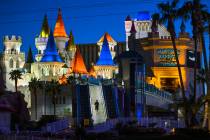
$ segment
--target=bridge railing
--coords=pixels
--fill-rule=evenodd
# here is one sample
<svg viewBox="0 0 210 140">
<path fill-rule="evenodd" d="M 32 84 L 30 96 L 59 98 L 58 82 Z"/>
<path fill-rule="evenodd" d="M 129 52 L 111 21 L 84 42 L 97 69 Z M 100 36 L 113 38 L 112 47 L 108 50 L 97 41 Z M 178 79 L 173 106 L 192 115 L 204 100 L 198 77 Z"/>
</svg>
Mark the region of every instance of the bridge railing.
<svg viewBox="0 0 210 140">
<path fill-rule="evenodd" d="M 145 92 L 145 94 L 150 94 L 155 96 L 160 97 L 164 99 L 169 101 L 173 101 L 173 97 L 172 94 L 166 91 L 161 90 L 152 85 L 145 83 L 145 84 L 144 88 L 139 88 L 138 87 L 137 92 Z"/>
</svg>

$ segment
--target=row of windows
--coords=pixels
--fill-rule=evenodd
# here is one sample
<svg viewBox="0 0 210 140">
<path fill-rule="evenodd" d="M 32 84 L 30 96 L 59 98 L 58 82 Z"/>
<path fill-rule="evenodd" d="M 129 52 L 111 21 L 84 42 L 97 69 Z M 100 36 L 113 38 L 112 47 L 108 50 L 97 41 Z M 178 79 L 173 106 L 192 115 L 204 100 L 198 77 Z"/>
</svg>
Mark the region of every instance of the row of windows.
<svg viewBox="0 0 210 140">
<path fill-rule="evenodd" d="M 13 59 L 10 59 L 9 63 L 9 67 L 12 68 L 14 68 L 14 63 Z M 16 63 L 16 68 L 19 68 L 19 60 L 17 60 Z"/>
</svg>

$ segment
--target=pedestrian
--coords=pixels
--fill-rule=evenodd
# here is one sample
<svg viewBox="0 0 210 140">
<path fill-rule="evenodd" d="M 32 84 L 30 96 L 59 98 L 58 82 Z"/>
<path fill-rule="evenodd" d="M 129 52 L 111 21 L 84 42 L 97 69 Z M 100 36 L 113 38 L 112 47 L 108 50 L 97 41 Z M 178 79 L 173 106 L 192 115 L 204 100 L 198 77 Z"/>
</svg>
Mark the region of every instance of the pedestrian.
<svg viewBox="0 0 210 140">
<path fill-rule="evenodd" d="M 95 105 L 95 109 L 98 113 L 99 108 L 99 104 L 98 100 L 96 100 Z"/>
</svg>

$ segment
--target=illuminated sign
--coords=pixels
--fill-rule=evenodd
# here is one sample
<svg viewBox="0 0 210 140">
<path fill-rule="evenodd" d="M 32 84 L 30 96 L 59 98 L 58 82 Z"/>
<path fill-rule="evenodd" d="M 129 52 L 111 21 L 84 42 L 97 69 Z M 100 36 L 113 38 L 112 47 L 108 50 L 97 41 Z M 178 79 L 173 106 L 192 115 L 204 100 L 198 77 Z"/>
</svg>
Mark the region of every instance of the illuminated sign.
<svg viewBox="0 0 210 140">
<path fill-rule="evenodd" d="M 168 48 L 164 49 L 156 49 L 157 58 L 156 56 L 157 60 L 158 58 L 157 62 L 157 65 L 160 66 L 175 66 L 177 65 L 175 57 L 174 50 L 171 48 Z M 178 58 L 180 54 L 180 53 L 179 49 L 178 51 L 177 49 Z"/>
<path fill-rule="evenodd" d="M 187 50 L 186 54 L 187 60 L 187 67 L 193 68 L 194 67 L 195 61 L 194 51 L 191 50 Z M 200 68 L 200 54 L 201 53 L 197 52 L 197 68 Z"/>
</svg>

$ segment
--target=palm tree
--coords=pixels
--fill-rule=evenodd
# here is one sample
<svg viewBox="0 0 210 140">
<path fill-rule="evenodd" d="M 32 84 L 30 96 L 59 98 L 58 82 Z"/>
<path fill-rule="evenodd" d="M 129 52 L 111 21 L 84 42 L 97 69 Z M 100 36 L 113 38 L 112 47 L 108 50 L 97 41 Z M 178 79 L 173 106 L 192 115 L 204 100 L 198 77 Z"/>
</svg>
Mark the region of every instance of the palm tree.
<svg viewBox="0 0 210 140">
<path fill-rule="evenodd" d="M 185 123 L 187 127 L 189 126 L 188 117 L 188 112 L 187 99 L 185 93 L 184 82 L 183 84 L 182 74 L 179 61 L 177 50 L 175 39 L 176 38 L 175 27 L 174 23 L 177 18 L 179 18 L 177 5 L 178 5 L 179 0 L 174 0 L 171 2 L 162 3 L 158 4 L 158 8 L 160 11 L 160 16 L 159 23 L 166 23 L 167 25 L 167 30 L 169 31 L 171 38 L 172 43 L 175 56 L 175 58 L 177 65 L 179 76 L 180 83 L 182 95 L 183 101 L 185 105 L 184 104 L 184 109 Z M 158 17 L 157 15 L 156 17 Z"/>
<path fill-rule="evenodd" d="M 69 76 L 67 80 L 67 81 L 70 86 L 70 90 L 72 94 L 72 117 L 75 118 L 77 117 L 76 122 L 79 122 L 77 121 L 78 119 L 78 111 L 77 113 L 78 108 L 77 110 L 78 105 L 76 105 L 76 101 L 77 97 L 75 91 L 76 79 L 74 73 L 73 76 Z"/>
<path fill-rule="evenodd" d="M 205 97 L 205 85 L 206 81 L 205 74 L 205 68 L 204 70 L 203 68 L 199 70 L 197 76 L 197 81 L 202 84 L 202 93 Z"/>
<path fill-rule="evenodd" d="M 209 36 L 209 41 L 210 39 L 210 13 L 209 13 L 206 11 L 202 11 L 202 17 L 204 21 L 207 24 L 206 27 L 200 26 L 202 27 L 200 33 L 201 44 L 203 49 L 204 49 L 203 54 L 204 58 L 205 62 L 204 60 L 205 72 L 205 79 L 207 86 L 207 96 L 208 100 L 206 101 L 208 101 L 205 106 L 204 116 L 205 116 L 204 118 L 203 127 L 207 125 L 205 125 L 207 121 L 207 120 L 210 120 L 210 110 L 207 108 L 210 107 L 210 84 L 209 80 L 210 76 L 210 54 L 209 57 L 209 66 L 207 62 L 207 57 L 205 45 L 204 37 L 203 33 L 206 32 L 208 32 Z M 208 128 L 210 131 L 210 121 L 209 121 L 208 122 Z M 209 43 L 209 52 L 210 50 L 210 41 Z"/>
<path fill-rule="evenodd" d="M 202 95 L 195 99 L 194 96 L 194 88 L 191 84 L 190 87 L 191 92 L 193 92 L 193 94 L 190 94 L 188 101 L 188 104 L 191 106 L 189 110 L 191 111 L 189 111 L 191 115 L 190 118 L 190 125 L 191 127 L 195 127 L 195 126 L 199 125 L 199 123 L 196 117 L 199 112 L 201 107 L 206 103 L 206 96 L 204 95 Z"/>
<path fill-rule="evenodd" d="M 198 41 L 201 41 L 202 47 L 204 54 L 203 53 L 204 59 L 204 61 L 205 67 L 209 67 L 207 65 L 206 50 L 204 42 L 205 42 L 203 36 L 203 26 L 202 13 L 205 12 L 206 8 L 206 6 L 200 3 L 200 0 L 190 0 L 186 2 L 185 2 L 183 6 L 181 7 L 179 11 L 181 16 L 186 20 L 187 20 L 191 19 L 192 29 L 194 44 L 194 55 L 195 59 L 194 68 L 194 84 L 193 97 L 192 97 L 194 101 L 196 100 L 196 96 L 197 78 L 197 70 L 198 66 L 197 57 Z"/>
<path fill-rule="evenodd" d="M 8 74 L 10 74 L 10 78 L 8 78 L 15 81 L 15 91 L 17 94 L 17 84 L 19 79 L 22 79 L 22 72 L 19 70 L 13 70 Z"/>
<path fill-rule="evenodd" d="M 29 88 L 31 92 L 34 96 L 35 102 L 34 100 L 35 104 L 35 118 L 37 121 L 37 89 L 42 88 L 42 86 L 39 79 L 35 78 L 32 78 L 30 82 L 29 83 Z"/>
<path fill-rule="evenodd" d="M 54 114 L 55 117 L 56 113 L 56 105 L 57 95 L 60 91 L 60 85 L 58 81 L 54 80 L 50 81 L 50 82 L 47 86 L 47 90 L 46 88 L 47 91 L 52 93 L 52 100 L 53 106 L 54 112 L 53 110 Z"/>
</svg>

